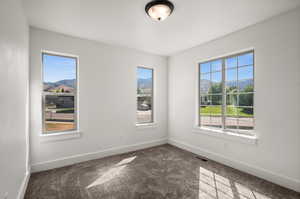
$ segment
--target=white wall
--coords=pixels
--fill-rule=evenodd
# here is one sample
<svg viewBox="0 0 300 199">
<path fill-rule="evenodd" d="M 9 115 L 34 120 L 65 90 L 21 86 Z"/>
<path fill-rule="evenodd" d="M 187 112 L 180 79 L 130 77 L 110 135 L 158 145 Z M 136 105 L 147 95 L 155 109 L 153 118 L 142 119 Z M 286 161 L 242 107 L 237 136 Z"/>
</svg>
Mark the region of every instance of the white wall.
<svg viewBox="0 0 300 199">
<path fill-rule="evenodd" d="M 0 33 L 0 117 L 0 198 L 3 198 L 6 193 L 8 193 L 8 198 L 16 199 L 20 189 L 22 193 L 22 187 L 27 179 L 26 174 L 28 167 L 28 112 L 27 108 L 28 102 L 28 42 L 29 36 L 27 23 L 23 13 L 21 2 L 20 0 L 1 0 L 0 5 L 0 25 L 1 23 Z"/>
<path fill-rule="evenodd" d="M 43 30 L 32 28 L 30 30 L 30 64 L 31 74 L 30 83 L 31 97 L 30 101 L 31 107 L 31 128 L 30 132 L 31 146 L 31 163 L 34 171 L 60 166 L 74 162 L 99 157 L 112 148 L 114 152 L 125 146 L 129 149 L 133 149 L 132 145 L 137 146 L 143 146 L 160 143 L 167 138 L 167 58 L 148 54 L 134 50 L 126 48 L 117 47 L 96 42 L 72 37 Z M 60 141 L 44 142 L 40 135 L 42 127 L 41 94 L 41 68 L 41 50 L 46 50 L 63 53 L 71 54 L 79 56 L 79 123 L 82 134 L 80 138 Z M 135 125 L 136 119 L 136 67 L 142 65 L 154 68 L 156 80 L 155 95 L 156 100 L 155 107 L 157 126 L 149 128 L 142 128 L 138 129 Z M 88 158 L 77 155 L 97 152 L 99 151 L 104 153 L 89 154 Z"/>
<path fill-rule="evenodd" d="M 230 165 L 283 185 L 300 191 L 300 107 L 299 103 L 300 95 L 300 8 L 293 11 L 235 33 L 174 55 L 169 58 L 169 130 L 170 142 L 207 156 Z M 222 139 L 199 133 L 194 132 L 196 101 L 197 61 L 219 56 L 249 48 L 255 48 L 255 114 L 256 122 L 255 131 L 259 138 L 257 145 L 250 145 Z"/>
</svg>

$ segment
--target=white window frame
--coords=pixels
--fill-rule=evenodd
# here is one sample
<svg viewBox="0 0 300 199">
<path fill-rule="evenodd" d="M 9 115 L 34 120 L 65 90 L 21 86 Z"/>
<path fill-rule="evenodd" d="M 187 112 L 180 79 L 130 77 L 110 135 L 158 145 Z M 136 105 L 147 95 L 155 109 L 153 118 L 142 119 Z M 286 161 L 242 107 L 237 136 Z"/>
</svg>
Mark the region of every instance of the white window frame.
<svg viewBox="0 0 300 199">
<path fill-rule="evenodd" d="M 149 122 L 145 122 L 139 123 L 137 119 L 137 112 L 136 115 L 136 127 L 143 128 L 151 127 L 155 127 L 157 125 L 156 120 L 156 113 L 155 109 L 156 105 L 156 93 L 155 95 L 156 89 L 156 71 L 154 67 L 150 67 L 142 65 L 138 65 L 140 66 L 137 66 L 135 71 L 136 75 L 136 82 L 137 82 L 138 78 L 137 73 L 137 69 L 140 68 L 145 69 L 152 70 L 152 94 L 151 92 L 152 98 L 152 108 L 151 121 Z M 137 91 L 138 87 L 137 83 L 136 84 L 136 99 L 135 97 L 136 103 L 136 112 L 137 110 L 138 103 L 137 96 Z"/>
<path fill-rule="evenodd" d="M 79 73 L 79 56 L 71 54 L 57 52 L 45 50 L 42 50 L 41 53 L 41 102 L 42 108 L 41 106 L 42 116 L 42 125 L 41 136 L 44 137 L 48 137 L 46 141 L 59 140 L 80 137 L 79 130 L 79 79 L 78 81 Z M 43 55 L 46 55 L 44 54 L 48 55 L 64 57 L 71 58 L 76 60 L 76 92 L 74 95 L 74 102 L 75 100 L 74 106 L 75 120 L 74 118 L 75 128 L 73 129 L 63 131 L 59 130 L 55 131 L 46 131 L 45 128 L 45 113 L 44 109 L 45 105 L 44 82 L 44 66 Z M 57 136 L 59 137 L 57 138 L 49 138 L 50 136 L 52 137 L 52 135 Z"/>
<path fill-rule="evenodd" d="M 204 130 L 207 134 L 207 132 L 222 133 L 228 135 L 237 135 L 248 138 L 254 138 L 256 141 L 255 129 L 256 125 L 255 124 L 255 114 L 254 110 L 255 106 L 255 71 L 255 52 L 253 48 L 249 49 L 248 49 L 241 51 L 232 53 L 204 60 L 198 61 L 197 64 L 197 84 L 196 89 L 197 87 L 196 106 L 196 120 L 195 129 L 197 129 Z M 251 130 L 239 130 L 241 129 L 234 130 L 225 128 L 225 122 L 226 114 L 225 116 L 226 102 L 226 94 L 225 77 L 226 73 L 225 62 L 226 59 L 232 57 L 236 57 L 248 53 L 253 53 L 253 107 L 252 105 L 253 111 L 253 129 Z M 221 59 L 222 61 L 222 100 L 222 111 L 221 115 L 222 121 L 222 127 L 220 128 L 208 127 L 199 125 L 201 124 L 200 105 L 200 95 L 201 97 L 200 88 L 200 74 L 201 76 L 200 69 L 200 64 L 204 64 L 203 63 L 215 61 Z M 238 71 L 238 67 L 237 65 L 237 69 Z"/>
</svg>

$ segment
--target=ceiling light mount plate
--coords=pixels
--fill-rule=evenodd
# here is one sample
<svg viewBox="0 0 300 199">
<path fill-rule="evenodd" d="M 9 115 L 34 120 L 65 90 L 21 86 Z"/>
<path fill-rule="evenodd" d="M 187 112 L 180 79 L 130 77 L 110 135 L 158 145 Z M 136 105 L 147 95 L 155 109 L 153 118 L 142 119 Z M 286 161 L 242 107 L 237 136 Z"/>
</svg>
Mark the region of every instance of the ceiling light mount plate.
<svg viewBox="0 0 300 199">
<path fill-rule="evenodd" d="M 173 3 L 167 0 L 154 0 L 146 4 L 145 9 L 146 12 L 153 20 L 158 21 L 162 21 L 166 19 L 167 17 L 171 15 L 174 9 L 174 7 Z"/>
</svg>

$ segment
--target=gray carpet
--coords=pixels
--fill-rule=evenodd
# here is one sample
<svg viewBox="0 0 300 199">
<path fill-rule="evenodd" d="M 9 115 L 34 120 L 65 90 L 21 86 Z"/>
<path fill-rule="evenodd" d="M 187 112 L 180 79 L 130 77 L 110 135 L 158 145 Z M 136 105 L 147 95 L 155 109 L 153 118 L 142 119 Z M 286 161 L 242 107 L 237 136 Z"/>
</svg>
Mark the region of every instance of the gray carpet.
<svg viewBox="0 0 300 199">
<path fill-rule="evenodd" d="M 224 199 L 300 199 L 300 194 L 253 176 L 215 162 L 210 160 L 206 161 L 196 158 L 194 154 L 169 145 L 160 146 L 129 153 L 85 162 L 66 167 L 33 174 L 30 179 L 25 199 L 134 199 L 163 199 Z"/>
</svg>

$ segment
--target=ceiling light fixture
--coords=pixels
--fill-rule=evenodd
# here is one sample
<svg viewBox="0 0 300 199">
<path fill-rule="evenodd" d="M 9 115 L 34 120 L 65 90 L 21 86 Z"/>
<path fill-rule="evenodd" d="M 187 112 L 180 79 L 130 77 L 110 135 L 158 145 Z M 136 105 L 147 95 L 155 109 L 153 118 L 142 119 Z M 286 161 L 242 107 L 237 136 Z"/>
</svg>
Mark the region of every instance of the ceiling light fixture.
<svg viewBox="0 0 300 199">
<path fill-rule="evenodd" d="M 145 10 L 148 15 L 153 19 L 157 21 L 161 21 L 165 20 L 168 16 L 170 16 L 174 9 L 174 6 L 170 1 L 166 0 L 155 0 L 150 2 L 145 6 Z"/>
</svg>

